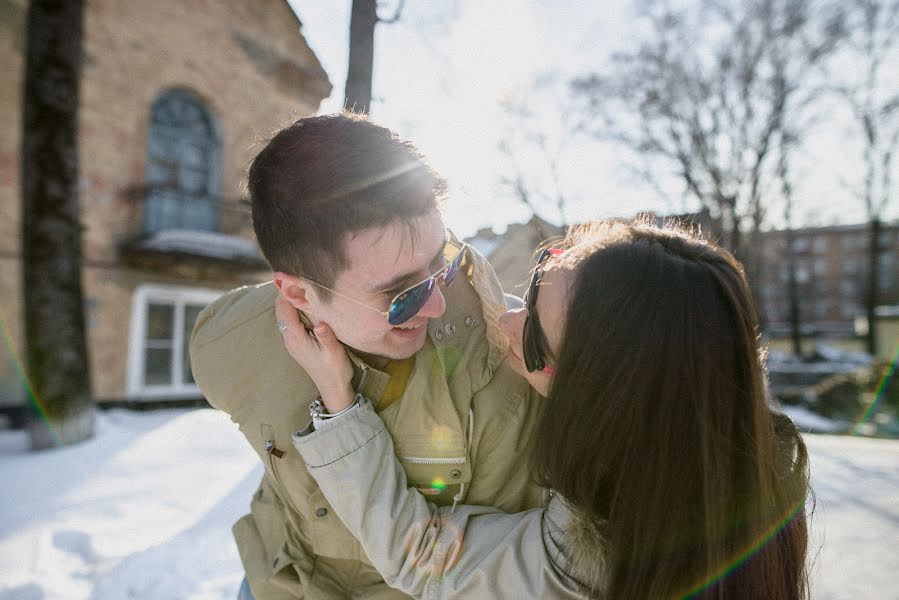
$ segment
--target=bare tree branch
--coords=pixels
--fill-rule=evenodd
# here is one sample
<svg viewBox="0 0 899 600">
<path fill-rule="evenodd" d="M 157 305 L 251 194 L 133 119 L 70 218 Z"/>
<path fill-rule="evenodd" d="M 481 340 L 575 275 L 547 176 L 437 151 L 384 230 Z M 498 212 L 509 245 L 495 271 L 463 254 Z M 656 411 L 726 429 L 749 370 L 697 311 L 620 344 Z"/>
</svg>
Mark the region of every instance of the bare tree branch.
<svg viewBox="0 0 899 600">
<path fill-rule="evenodd" d="M 787 3 L 753 0 L 735 3 L 712 0 L 701 0 L 694 5 L 674 10 L 668 3 L 650 2 L 642 7 L 648 30 L 631 48 L 613 54 L 609 67 L 575 79 L 570 88 L 581 109 L 583 130 L 599 138 L 620 143 L 638 156 L 648 153 L 662 164 L 670 163 L 684 183 L 684 189 L 719 219 L 717 236 L 745 257 L 745 248 L 741 248 L 741 228 L 748 226 L 756 233 L 766 217 L 765 193 L 770 193 L 765 181 L 775 176 L 776 166 L 773 148 L 786 122 L 808 121 L 804 115 L 821 93 L 813 67 L 832 53 L 843 30 L 839 17 L 822 10 L 823 0 L 797 0 Z"/>
<path fill-rule="evenodd" d="M 883 66 L 895 54 L 899 35 L 899 0 L 855 0 L 847 5 L 849 21 L 848 55 L 854 64 L 861 65 L 858 78 L 854 73 L 839 73 L 843 80 L 832 86 L 834 94 L 851 110 L 863 143 L 862 152 L 864 175 L 858 192 L 864 204 L 869 223 L 869 265 L 864 295 L 864 302 L 869 323 L 867 345 L 868 352 L 875 353 L 877 348 L 876 328 L 872 325 L 879 294 L 879 262 L 880 246 L 878 238 L 881 220 L 890 202 L 894 157 L 899 141 L 899 92 L 884 90 L 891 73 Z"/>
</svg>

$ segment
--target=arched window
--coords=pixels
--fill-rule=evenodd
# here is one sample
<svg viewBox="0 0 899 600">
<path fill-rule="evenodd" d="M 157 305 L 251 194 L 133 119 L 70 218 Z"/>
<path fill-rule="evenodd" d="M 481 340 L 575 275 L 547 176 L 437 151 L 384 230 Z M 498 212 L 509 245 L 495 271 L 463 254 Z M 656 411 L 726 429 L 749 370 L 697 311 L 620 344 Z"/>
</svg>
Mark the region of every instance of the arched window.
<svg viewBox="0 0 899 600">
<path fill-rule="evenodd" d="M 145 233 L 174 229 L 187 229 L 213 231 L 218 229 L 218 200 L 220 143 L 216 126 L 210 114 L 195 95 L 185 90 L 173 90 L 162 93 L 156 100 L 151 109 L 145 177 L 146 188 L 143 225 Z"/>
</svg>

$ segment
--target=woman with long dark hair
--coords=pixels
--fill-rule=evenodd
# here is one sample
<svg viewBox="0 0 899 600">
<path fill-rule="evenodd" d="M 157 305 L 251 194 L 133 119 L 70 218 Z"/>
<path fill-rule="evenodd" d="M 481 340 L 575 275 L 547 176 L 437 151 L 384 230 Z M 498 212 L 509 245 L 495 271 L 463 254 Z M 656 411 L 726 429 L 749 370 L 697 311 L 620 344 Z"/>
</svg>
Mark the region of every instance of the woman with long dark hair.
<svg viewBox="0 0 899 600">
<path fill-rule="evenodd" d="M 686 232 L 642 223 L 602 222 L 574 229 L 557 250 L 543 250 L 522 308 L 505 314 L 501 323 L 510 338 L 510 365 L 547 397 L 532 452 L 538 480 L 553 496 L 545 509 L 509 515 L 489 508 L 464 506 L 437 509 L 407 485 L 386 430 L 369 403 L 351 394 L 343 350 L 326 325 L 306 333 L 293 310 L 279 304 L 277 317 L 286 324 L 285 343 L 293 356 L 315 374 L 327 415 L 316 429 L 296 434 L 294 442 L 329 501 L 389 584 L 414 596 L 429 598 L 707 598 L 787 600 L 807 597 L 805 501 L 809 484 L 806 448 L 792 423 L 772 407 L 766 388 L 754 307 L 742 267 L 729 253 Z"/>
</svg>

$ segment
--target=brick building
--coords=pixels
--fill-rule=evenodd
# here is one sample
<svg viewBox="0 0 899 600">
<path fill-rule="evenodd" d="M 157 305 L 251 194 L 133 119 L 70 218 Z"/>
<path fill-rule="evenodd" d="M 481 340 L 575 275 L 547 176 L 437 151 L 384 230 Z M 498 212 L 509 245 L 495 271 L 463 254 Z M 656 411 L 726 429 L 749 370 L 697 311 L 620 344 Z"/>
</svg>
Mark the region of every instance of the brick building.
<svg viewBox="0 0 899 600">
<path fill-rule="evenodd" d="M 794 246 L 802 331 L 804 335 L 829 338 L 849 338 L 855 335 L 856 320 L 865 314 L 865 296 L 868 268 L 868 230 L 865 224 L 848 225 L 799 229 L 795 231 Z M 789 297 L 786 231 L 770 231 L 763 234 L 763 248 L 765 263 L 762 271 L 759 301 L 767 321 L 766 328 L 773 337 L 789 336 Z M 899 305 L 899 226 L 895 224 L 884 224 L 880 233 L 879 282 L 878 305 Z"/>
<path fill-rule="evenodd" d="M 800 313 L 803 337 L 850 340 L 857 337 L 857 320 L 865 315 L 864 298 L 868 266 L 868 230 L 865 224 L 796 229 L 794 246 L 797 257 L 797 277 L 799 285 Z M 502 235 L 486 227 L 467 240 L 491 261 L 505 290 L 521 296 L 535 257 L 534 250 L 542 241 L 565 234 L 561 228 L 534 217 L 527 223 L 510 225 Z M 760 307 L 766 332 L 774 339 L 790 336 L 786 232 L 774 230 L 761 233 L 763 261 L 757 301 Z M 895 320 L 895 306 L 899 305 L 899 224 L 883 224 L 880 236 L 880 287 L 878 301 L 881 313 Z M 657 224 L 670 219 L 695 225 L 703 232 L 714 231 L 713 222 L 706 211 L 693 214 L 655 218 Z M 889 357 L 896 341 L 892 328 L 881 336 L 878 353 Z"/>
<path fill-rule="evenodd" d="M 256 247 L 241 190 L 246 168 L 264 140 L 282 125 L 298 117 L 315 113 L 332 88 L 326 74 L 301 33 L 301 24 L 285 0 L 221 0 L 134 2 L 86 1 L 83 40 L 84 55 L 79 113 L 80 190 L 84 288 L 93 393 L 98 400 L 200 397 L 190 375 L 186 347 L 187 336 L 198 310 L 224 290 L 265 277 L 267 268 Z M 0 307 L 9 338 L 0 361 L 0 405 L 20 404 L 23 397 L 14 361 L 23 355 L 21 289 L 21 210 L 20 151 L 27 0 L 9 0 L 0 11 L 0 59 L 5 66 L 5 85 L 0 86 L 0 258 Z"/>
<path fill-rule="evenodd" d="M 526 224 L 509 224 L 504 234 L 497 234 L 490 228 L 482 228 L 473 236 L 465 240 L 488 259 L 496 272 L 504 290 L 520 297 L 524 295 L 526 285 L 530 276 L 530 271 L 536 258 L 535 249 L 545 241 L 564 236 L 565 228 L 547 222 L 537 216 L 533 216 Z"/>
<path fill-rule="evenodd" d="M 535 215 L 525 224 L 509 224 L 504 233 L 498 234 L 488 227 L 480 229 L 477 233 L 466 240 L 490 261 L 505 291 L 519 296 L 523 295 L 537 256 L 535 249 L 543 242 L 564 237 L 566 228 L 548 222 Z M 651 213 L 641 213 L 641 218 L 650 218 L 656 223 L 660 225 L 666 222 L 676 222 L 688 227 L 693 227 L 702 232 L 712 231 L 714 224 L 708 212 L 704 210 L 694 213 L 666 216 L 658 216 Z"/>
</svg>

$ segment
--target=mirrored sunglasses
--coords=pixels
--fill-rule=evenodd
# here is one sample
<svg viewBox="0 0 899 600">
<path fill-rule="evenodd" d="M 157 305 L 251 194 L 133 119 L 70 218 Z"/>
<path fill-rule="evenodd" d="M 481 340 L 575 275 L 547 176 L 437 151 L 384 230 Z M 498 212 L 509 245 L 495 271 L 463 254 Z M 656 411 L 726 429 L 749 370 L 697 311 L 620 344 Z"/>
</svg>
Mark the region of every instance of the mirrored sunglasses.
<svg viewBox="0 0 899 600">
<path fill-rule="evenodd" d="M 327 290 L 336 295 L 377 312 L 387 317 L 388 322 L 392 325 L 399 325 L 407 321 L 420 311 L 432 295 L 435 285 L 439 282 L 446 286 L 452 283 L 456 276 L 463 261 L 468 244 L 447 240 L 444 249 L 444 266 L 425 279 L 405 289 L 396 295 L 390 302 L 389 309 L 385 311 L 332 289 L 310 279 L 305 279 L 312 284 Z"/>
<path fill-rule="evenodd" d="M 394 297 L 387 312 L 388 322 L 393 325 L 402 324 L 419 312 L 429 299 L 439 277 L 444 286 L 448 286 L 455 278 L 462 262 L 467 244 L 457 245 L 451 241 L 446 244 L 444 252 L 445 266 L 424 280 L 402 291 Z"/>
</svg>

